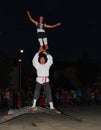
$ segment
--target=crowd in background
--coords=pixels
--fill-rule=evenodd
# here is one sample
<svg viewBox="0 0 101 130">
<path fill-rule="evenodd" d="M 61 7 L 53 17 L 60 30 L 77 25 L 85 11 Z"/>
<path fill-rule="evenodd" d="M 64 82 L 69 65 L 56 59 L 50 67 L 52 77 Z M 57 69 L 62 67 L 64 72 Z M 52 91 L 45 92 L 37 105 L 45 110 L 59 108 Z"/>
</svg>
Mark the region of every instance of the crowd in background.
<svg viewBox="0 0 101 130">
<path fill-rule="evenodd" d="M 100 105 L 101 103 L 101 89 L 99 88 L 87 88 L 83 89 L 79 88 L 68 90 L 63 89 L 60 85 L 59 88 L 58 86 L 55 90 L 51 91 L 53 92 L 53 98 L 55 107 L 56 106 L 61 106 L 69 108 L 67 107 L 72 106 L 92 105 L 90 104 Z M 0 89 L 0 108 L 4 108 L 8 109 L 12 108 L 15 109 L 19 109 L 24 106 L 29 105 L 27 106 L 31 106 L 33 98 L 33 94 L 34 92 L 31 87 L 28 87 L 28 89 L 22 93 L 20 94 L 18 90 L 12 90 L 8 89 L 8 88 L 4 90 Z M 45 97 L 44 91 L 42 91 L 38 104 L 39 106 L 44 107 L 48 106 L 48 102 L 46 98 Z"/>
<path fill-rule="evenodd" d="M 9 110 L 11 108 L 16 109 L 21 108 L 21 100 L 20 95 L 17 90 L 12 90 L 7 88 L 4 90 L 0 89 L 0 108 L 7 109 Z"/>
<path fill-rule="evenodd" d="M 56 90 L 55 94 L 55 98 L 57 105 L 61 105 L 65 107 L 72 106 L 87 105 L 95 104 L 97 105 L 101 104 L 101 89 L 99 88 L 94 88 L 96 89 L 92 88 L 83 88 L 85 89 L 78 88 L 70 90 L 65 90 L 61 87 L 58 87 Z"/>
</svg>

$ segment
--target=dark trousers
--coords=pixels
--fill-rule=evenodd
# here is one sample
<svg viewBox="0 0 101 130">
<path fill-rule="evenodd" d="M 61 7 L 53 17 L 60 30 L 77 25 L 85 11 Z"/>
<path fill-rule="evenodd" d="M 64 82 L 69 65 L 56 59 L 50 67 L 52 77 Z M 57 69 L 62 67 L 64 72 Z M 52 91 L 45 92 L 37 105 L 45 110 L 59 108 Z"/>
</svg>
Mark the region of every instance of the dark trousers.
<svg viewBox="0 0 101 130">
<path fill-rule="evenodd" d="M 43 85 L 37 82 L 36 81 L 36 85 L 34 93 L 34 99 L 38 100 L 40 95 L 40 91 L 43 86 L 45 94 L 47 100 L 49 101 L 47 102 L 53 102 L 52 97 L 52 95 L 50 85 L 49 83 L 44 83 Z"/>
</svg>

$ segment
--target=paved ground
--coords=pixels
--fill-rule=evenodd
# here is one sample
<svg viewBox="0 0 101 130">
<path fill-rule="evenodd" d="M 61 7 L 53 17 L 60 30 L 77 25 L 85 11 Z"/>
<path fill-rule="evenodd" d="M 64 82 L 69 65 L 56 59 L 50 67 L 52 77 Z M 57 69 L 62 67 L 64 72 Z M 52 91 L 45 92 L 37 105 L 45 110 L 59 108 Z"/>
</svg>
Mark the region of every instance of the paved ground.
<svg viewBox="0 0 101 130">
<path fill-rule="evenodd" d="M 89 106 L 75 107 L 61 108 L 62 110 L 63 111 L 69 115 L 67 117 L 61 114 L 59 115 L 52 115 L 44 113 L 33 114 L 23 115 L 8 122 L 1 124 L 0 125 L 0 130 L 101 130 L 101 105 L 96 105 L 98 106 Z M 74 120 L 75 118 L 78 119 L 78 118 L 82 120 L 82 122 L 78 122 L 77 120 Z"/>
</svg>

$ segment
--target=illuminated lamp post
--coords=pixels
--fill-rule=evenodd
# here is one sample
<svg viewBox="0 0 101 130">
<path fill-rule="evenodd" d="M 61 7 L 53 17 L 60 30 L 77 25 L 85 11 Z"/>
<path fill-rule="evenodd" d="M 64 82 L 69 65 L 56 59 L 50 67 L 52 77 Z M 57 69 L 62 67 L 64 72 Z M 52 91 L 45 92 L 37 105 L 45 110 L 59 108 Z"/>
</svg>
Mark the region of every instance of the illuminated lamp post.
<svg viewBox="0 0 101 130">
<path fill-rule="evenodd" d="M 19 52 L 20 53 L 19 64 L 19 91 L 21 94 L 22 88 L 22 55 L 24 52 L 23 48 L 22 50 L 21 48 Z"/>
</svg>

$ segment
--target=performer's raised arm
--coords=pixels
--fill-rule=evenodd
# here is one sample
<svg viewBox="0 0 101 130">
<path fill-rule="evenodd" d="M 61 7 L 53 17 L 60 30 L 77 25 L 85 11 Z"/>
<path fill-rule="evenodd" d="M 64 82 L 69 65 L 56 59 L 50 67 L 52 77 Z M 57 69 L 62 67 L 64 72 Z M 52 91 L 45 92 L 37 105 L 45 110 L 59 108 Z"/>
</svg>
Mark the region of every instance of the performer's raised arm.
<svg viewBox="0 0 101 130">
<path fill-rule="evenodd" d="M 42 52 L 46 55 L 47 59 L 47 63 L 46 61 L 47 66 L 49 66 L 50 67 L 53 63 L 53 57 L 45 51 Z"/>
<path fill-rule="evenodd" d="M 27 10 L 27 13 L 28 17 L 32 23 L 33 22 L 35 24 L 38 22 L 33 18 L 31 16 L 29 10 Z"/>
<path fill-rule="evenodd" d="M 38 60 L 39 56 L 39 53 L 36 53 L 32 60 L 32 64 L 36 69 L 38 65 L 39 64 Z"/>
<path fill-rule="evenodd" d="M 28 10 L 27 13 L 28 17 L 32 23 L 36 25 L 37 32 L 37 36 L 40 46 L 39 50 L 40 49 L 42 51 L 45 49 L 48 53 L 49 49 L 48 42 L 46 31 L 45 28 L 54 28 L 60 26 L 61 24 L 62 23 L 58 22 L 57 23 L 52 25 L 46 24 L 45 20 L 44 22 L 44 17 L 42 16 L 41 15 L 37 21 L 31 17 L 30 13 Z"/>
<path fill-rule="evenodd" d="M 54 28 L 60 26 L 62 24 L 59 22 L 53 25 L 51 25 L 45 24 L 46 29 L 47 28 Z"/>
<path fill-rule="evenodd" d="M 32 65 L 37 69 L 39 65 L 39 60 L 38 62 L 39 56 L 39 55 L 42 51 L 39 50 L 35 55 L 32 60 Z"/>
</svg>

